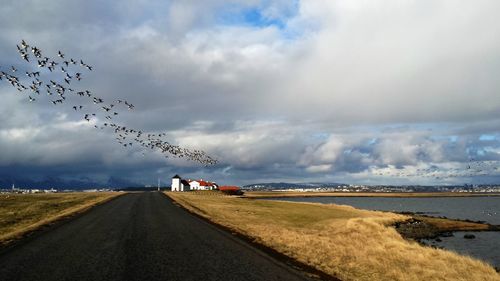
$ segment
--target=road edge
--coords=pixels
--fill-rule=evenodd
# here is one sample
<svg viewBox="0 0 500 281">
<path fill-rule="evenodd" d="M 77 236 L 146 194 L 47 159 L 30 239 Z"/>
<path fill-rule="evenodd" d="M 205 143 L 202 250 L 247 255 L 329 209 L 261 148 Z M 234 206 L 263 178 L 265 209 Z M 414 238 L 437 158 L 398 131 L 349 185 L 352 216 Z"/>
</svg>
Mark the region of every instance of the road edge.
<svg viewBox="0 0 500 281">
<path fill-rule="evenodd" d="M 174 199 L 164 192 L 161 192 L 164 196 L 183 209 L 192 215 L 221 230 L 229 234 L 238 238 L 246 243 L 251 246 L 259 250 L 282 263 L 293 268 L 294 269 L 303 272 L 310 277 L 314 277 L 320 280 L 329 281 L 341 281 L 341 279 L 326 273 L 310 265 L 304 263 L 282 253 L 270 247 L 258 242 L 252 237 L 242 233 L 234 230 L 226 226 L 217 223 L 185 207 Z"/>
<path fill-rule="evenodd" d="M 102 205 L 110 202 L 128 193 L 125 192 L 116 195 L 88 205 L 84 205 L 70 212 L 53 218 L 44 223 L 32 228 L 28 228 L 25 230 L 6 241 L 0 241 L 0 256 L 5 254 L 12 250 L 12 249 L 24 244 L 47 232 L 57 228 L 71 221 L 80 217 L 93 209 Z"/>
</svg>

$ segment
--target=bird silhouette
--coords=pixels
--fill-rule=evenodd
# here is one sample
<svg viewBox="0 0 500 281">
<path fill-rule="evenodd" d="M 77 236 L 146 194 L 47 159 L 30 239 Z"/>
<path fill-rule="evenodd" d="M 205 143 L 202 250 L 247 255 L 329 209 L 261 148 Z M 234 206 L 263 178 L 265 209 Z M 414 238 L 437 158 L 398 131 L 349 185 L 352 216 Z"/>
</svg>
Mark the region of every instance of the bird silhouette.
<svg viewBox="0 0 500 281">
<path fill-rule="evenodd" d="M 72 97 L 87 98 L 87 102 L 91 104 L 97 105 L 105 103 L 105 99 L 94 94 L 89 89 L 77 90 L 68 86 L 84 79 L 81 71 L 74 71 L 74 67 L 80 67 L 87 71 L 93 71 L 93 67 L 88 64 L 84 63 L 83 59 L 77 60 L 73 58 L 64 61 L 65 55 L 60 49 L 57 53 L 57 57 L 64 60 L 53 59 L 47 56 L 44 57 L 41 49 L 35 46 L 31 46 L 23 39 L 16 47 L 20 56 L 25 63 L 34 64 L 34 67 L 38 67 L 42 71 L 25 71 L 25 78 L 32 79 L 26 84 L 19 77 L 14 75 L 18 70 L 12 65 L 10 69 L 13 74 L 9 74 L 3 71 L 0 72 L 0 81 L 5 81 L 9 84 L 14 87 L 21 93 L 28 90 L 33 94 L 40 95 L 40 90 L 44 89 L 48 96 L 52 96 L 57 93 L 58 98 L 47 100 L 54 105 L 61 105 L 68 102 L 72 103 Z M 111 123 L 109 121 L 100 126 L 99 123 L 102 118 L 106 120 L 111 120 L 120 116 L 120 108 L 115 108 L 115 104 L 124 104 L 128 110 L 132 110 L 136 107 L 127 100 L 119 99 L 109 105 L 100 107 L 105 114 L 88 113 L 84 114 L 83 119 L 89 122 L 94 118 L 94 127 L 101 130 L 108 128 L 117 136 L 116 138 L 121 146 L 131 149 L 136 144 L 145 149 L 158 151 L 167 157 L 172 156 L 198 162 L 207 165 L 217 164 L 217 160 L 211 157 L 201 150 L 191 150 L 174 145 L 163 139 L 167 137 L 167 133 L 152 133 L 144 134 L 143 130 L 135 129 L 120 125 L 115 121 Z M 84 106 L 80 104 L 73 104 L 69 106 L 75 111 L 82 110 Z M 60 65 L 60 71 L 65 74 L 57 79 L 55 70 L 57 65 Z M 28 96 L 29 102 L 36 102 L 39 100 L 30 95 Z M 51 79 L 47 79 L 41 75 L 45 73 L 51 73 Z M 66 97 L 66 92 L 73 92 L 76 94 Z M 30 54 L 36 57 L 33 62 L 30 59 Z M 61 83 L 65 83 L 64 87 Z M 44 96 L 40 96 L 42 100 Z M 48 72 L 44 71 L 45 68 Z"/>
</svg>

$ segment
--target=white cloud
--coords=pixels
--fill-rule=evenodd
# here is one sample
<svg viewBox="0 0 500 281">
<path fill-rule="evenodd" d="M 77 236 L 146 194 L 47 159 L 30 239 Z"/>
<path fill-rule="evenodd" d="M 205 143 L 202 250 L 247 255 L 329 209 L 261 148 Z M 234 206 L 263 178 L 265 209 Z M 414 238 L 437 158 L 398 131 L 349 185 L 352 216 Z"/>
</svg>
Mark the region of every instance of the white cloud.
<svg viewBox="0 0 500 281">
<path fill-rule="evenodd" d="M 500 61 L 500 26 L 496 11 L 500 4 L 492 1 L 457 2 L 453 1 L 299 1 L 296 12 L 291 1 L 229 1 L 205 1 L 141 1 L 139 10 L 136 2 L 121 2 L 120 7 L 91 1 L 85 5 L 60 1 L 42 6 L 35 1 L 27 6 L 11 1 L 0 13 L 1 65 L 21 64 L 15 52 L 15 43 L 24 37 L 52 55 L 60 48 L 95 65 L 95 71 L 86 75 L 83 86 L 109 99 L 126 98 L 136 104 L 136 112 L 121 115 L 124 124 L 152 131 L 167 131 L 171 141 L 187 147 L 204 149 L 221 159 L 220 175 L 246 176 L 275 173 L 277 178 L 340 175 L 357 179 L 372 176 L 382 169 L 389 169 L 395 173 L 415 173 L 414 168 L 435 165 L 445 171 L 452 169 L 446 166 L 467 163 L 472 155 L 491 162 L 498 160 L 498 140 L 487 144 L 477 140 L 478 135 L 498 132 L 500 102 L 498 98 Z M 125 151 L 111 141 L 111 136 L 91 130 L 94 123 L 83 122 L 78 114 L 61 108 L 56 109 L 41 96 L 38 104 L 31 104 L 1 83 L 2 99 L 0 106 L 0 147 L 2 163 L 36 163 L 40 165 L 77 165 L 81 162 L 94 161 L 106 167 L 144 163 L 144 167 L 155 165 L 198 169 L 194 164 L 176 160 L 164 160 L 154 153 L 144 158 L 137 150 Z M 282 21 L 284 25 L 219 22 L 220 13 L 258 6 L 265 18 Z M 31 17 L 45 10 L 49 17 Z M 27 19 L 14 25 L 13 17 Z M 451 135 L 459 137 L 454 143 L 448 139 Z M 325 133 L 327 138 L 315 137 Z M 61 156 L 60 149 L 68 152 Z"/>
<path fill-rule="evenodd" d="M 327 172 L 331 171 L 332 167 L 333 166 L 329 164 L 325 164 L 323 165 L 313 165 L 306 168 L 306 171 L 313 173 L 323 172 Z"/>
</svg>

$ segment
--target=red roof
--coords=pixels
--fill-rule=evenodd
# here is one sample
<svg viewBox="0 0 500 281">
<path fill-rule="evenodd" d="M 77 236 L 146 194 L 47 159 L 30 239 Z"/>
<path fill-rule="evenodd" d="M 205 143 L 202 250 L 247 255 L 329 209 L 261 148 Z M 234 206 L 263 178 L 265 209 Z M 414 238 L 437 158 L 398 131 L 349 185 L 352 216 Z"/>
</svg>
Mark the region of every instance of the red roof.
<svg viewBox="0 0 500 281">
<path fill-rule="evenodd" d="M 236 191 L 241 189 L 237 186 L 221 186 L 220 185 L 219 190 L 224 191 Z"/>
<path fill-rule="evenodd" d="M 201 186 L 212 186 L 212 183 L 205 181 L 201 180 L 199 181 L 200 185 Z"/>
</svg>

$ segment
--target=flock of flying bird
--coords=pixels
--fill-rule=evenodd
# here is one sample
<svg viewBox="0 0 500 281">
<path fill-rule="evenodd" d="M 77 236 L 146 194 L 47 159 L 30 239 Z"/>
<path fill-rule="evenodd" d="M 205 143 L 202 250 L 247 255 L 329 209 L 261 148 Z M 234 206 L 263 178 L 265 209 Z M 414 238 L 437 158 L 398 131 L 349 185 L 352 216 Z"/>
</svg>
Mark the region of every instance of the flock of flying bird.
<svg viewBox="0 0 500 281">
<path fill-rule="evenodd" d="M 77 104 L 70 105 L 73 111 L 81 113 L 83 120 L 93 124 L 96 129 L 110 129 L 115 135 L 116 141 L 122 146 L 128 148 L 137 146 L 155 151 L 159 151 L 166 157 L 185 158 L 189 160 L 198 162 L 204 165 L 215 165 L 218 161 L 200 150 L 192 150 L 171 144 L 162 138 L 168 136 L 164 133 L 150 133 L 120 125 L 114 121 L 121 113 L 119 108 L 134 109 L 134 105 L 126 100 L 120 99 L 107 104 L 104 99 L 87 90 L 75 90 L 74 85 L 83 79 L 82 71 L 92 71 L 93 67 L 87 64 L 81 59 L 66 58 L 65 54 L 58 50 L 57 59 L 44 56 L 39 48 L 30 45 L 23 40 L 17 47 L 17 51 L 23 60 L 30 64 L 30 70 L 36 69 L 36 71 L 25 71 L 25 77 L 19 76 L 20 71 L 13 66 L 5 70 L 0 69 L 0 81 L 5 81 L 22 93 L 28 92 L 28 98 L 31 103 L 48 96 L 49 101 L 55 106 L 67 103 L 75 98 L 88 99 Z M 52 79 L 42 79 L 50 75 Z M 90 112 L 92 108 L 99 110 Z M 30 80 L 26 84 L 24 80 Z M 36 66 L 31 65 L 36 62 Z"/>
<path fill-rule="evenodd" d="M 206 165 L 215 165 L 218 161 L 200 150 L 192 150 L 173 145 L 162 139 L 168 135 L 164 133 L 150 133 L 120 125 L 114 121 L 120 114 L 119 108 L 134 109 L 134 105 L 126 100 L 120 99 L 107 104 L 104 99 L 87 90 L 77 90 L 71 87 L 83 79 L 82 71 L 92 71 L 93 67 L 87 64 L 81 59 L 66 58 L 65 54 L 58 50 L 57 60 L 44 56 L 39 48 L 30 45 L 23 40 L 17 46 L 17 50 L 21 58 L 30 64 L 30 69 L 35 68 L 36 71 L 25 71 L 25 79 L 15 75 L 21 72 L 13 66 L 8 69 L 2 70 L 0 65 L 0 81 L 5 81 L 22 93 L 29 92 L 28 96 L 29 102 L 35 102 L 43 96 L 49 97 L 49 101 L 55 106 L 63 104 L 70 100 L 69 95 L 83 99 L 87 99 L 87 103 L 70 105 L 74 112 L 82 112 L 82 116 L 85 121 L 93 123 L 96 129 L 110 129 L 115 135 L 116 141 L 122 146 L 128 148 L 138 145 L 147 149 L 160 151 L 166 158 L 170 157 L 185 158 Z M 433 177 L 437 178 L 452 177 L 475 176 L 487 173 L 493 163 L 486 161 L 476 161 L 472 159 L 464 169 L 449 169 L 445 171 L 434 168 L 418 169 L 412 172 L 399 170 L 395 173 L 391 171 L 378 171 L 377 175 Z M 53 78 L 48 80 L 41 79 L 47 74 Z M 100 109 L 96 112 L 90 112 L 91 107 Z M 28 84 L 22 83 L 26 79 L 30 80 Z M 31 65 L 36 62 L 36 68 Z M 62 76 L 56 78 L 58 73 Z M 83 112 L 87 107 L 89 111 Z M 494 169 L 498 170 L 498 164 Z"/>
<path fill-rule="evenodd" d="M 499 162 L 494 160 L 485 161 L 481 161 L 471 158 L 463 168 L 451 168 L 432 166 L 427 168 L 407 169 L 384 168 L 373 171 L 375 175 L 381 176 L 404 177 L 433 178 L 438 179 L 464 177 L 487 176 L 496 173 L 500 171 Z"/>
</svg>

